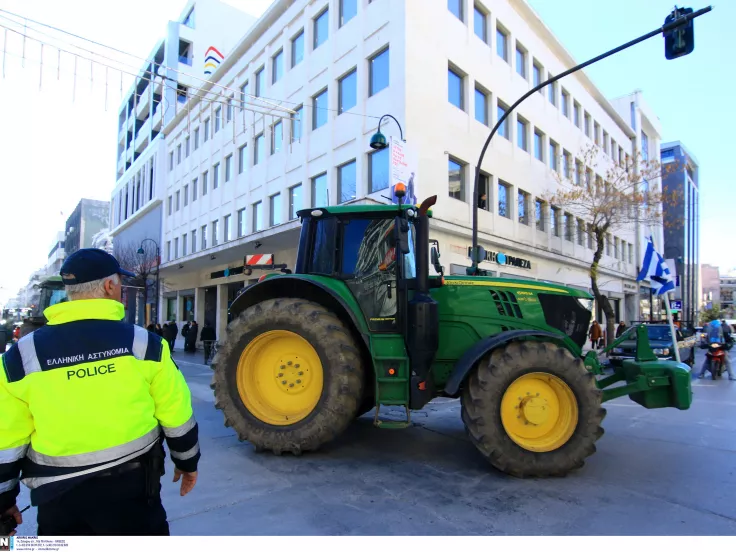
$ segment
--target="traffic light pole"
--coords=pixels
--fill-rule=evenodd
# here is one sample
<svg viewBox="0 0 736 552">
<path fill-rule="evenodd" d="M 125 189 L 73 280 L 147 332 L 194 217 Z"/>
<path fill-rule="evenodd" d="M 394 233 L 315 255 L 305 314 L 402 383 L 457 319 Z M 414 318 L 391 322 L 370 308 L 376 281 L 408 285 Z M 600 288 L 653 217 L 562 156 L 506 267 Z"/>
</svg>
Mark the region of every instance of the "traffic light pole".
<svg viewBox="0 0 736 552">
<path fill-rule="evenodd" d="M 478 265 L 481 260 L 478 250 L 478 214 L 479 186 L 482 162 L 493 137 L 501 126 L 518 105 L 536 92 L 568 75 L 576 72 L 604 59 L 660 34 L 668 33 L 696 18 L 711 11 L 713 7 L 709 6 L 697 11 L 681 16 L 657 29 L 569 69 L 545 81 L 534 87 L 517 100 L 501 117 L 491 131 L 483 147 L 476 167 L 474 183 L 473 205 L 472 242 L 471 257 L 472 265 L 467 274 L 479 275 Z"/>
</svg>

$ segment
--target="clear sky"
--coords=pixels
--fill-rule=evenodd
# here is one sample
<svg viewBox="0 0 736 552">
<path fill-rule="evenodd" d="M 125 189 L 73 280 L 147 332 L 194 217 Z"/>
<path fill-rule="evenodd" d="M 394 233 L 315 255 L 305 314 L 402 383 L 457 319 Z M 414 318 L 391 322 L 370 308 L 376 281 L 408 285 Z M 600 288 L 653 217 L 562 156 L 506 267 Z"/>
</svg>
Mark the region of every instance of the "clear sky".
<svg viewBox="0 0 736 552">
<path fill-rule="evenodd" d="M 614 98 L 641 88 L 647 102 L 660 118 L 664 142 L 680 140 L 700 163 L 699 179 L 701 198 L 701 261 L 719 266 L 722 273 L 736 267 L 736 249 L 731 238 L 736 204 L 736 189 L 734 176 L 728 166 L 736 144 L 733 133 L 736 126 L 736 109 L 734 102 L 736 76 L 729 36 L 735 32 L 732 27 L 736 17 L 736 0 L 713 3 L 713 11 L 695 19 L 695 51 L 689 55 L 675 60 L 665 60 L 663 38 L 656 37 L 589 67 L 586 72 L 607 97 Z M 661 26 L 675 4 L 672 0 L 620 0 L 613 2 L 586 0 L 528 0 L 544 21 L 579 63 Z M 702 9 L 710 4 L 699 0 L 677 6 Z"/>
<path fill-rule="evenodd" d="M 4 254 L 0 269 L 0 303 L 12 296 L 34 270 L 44 266 L 56 232 L 63 229 L 65 220 L 81 197 L 108 200 L 115 183 L 117 111 L 120 100 L 120 76 L 109 78 L 106 102 L 104 70 L 97 69 L 91 84 L 89 66 L 80 63 L 74 88 L 72 59 L 63 60 L 58 82 L 54 52 L 45 51 L 43 81 L 39 89 L 39 46 L 27 43 L 25 69 L 19 59 L 6 55 L 4 77 L 0 74 L 0 208 L 4 230 Z M 730 246 L 730 225 L 736 190 L 727 183 L 733 180 L 728 165 L 732 151 L 736 114 L 731 99 L 736 83 L 736 74 L 726 52 L 731 23 L 736 19 L 736 0 L 727 0 L 696 21 L 696 51 L 688 57 L 666 62 L 663 53 L 663 40 L 658 37 L 596 65 L 587 71 L 605 95 L 612 98 L 640 88 L 662 122 L 665 141 L 681 140 L 700 162 L 702 225 L 702 261 L 720 265 L 723 270 L 736 266 L 736 250 Z M 0 7 L 144 57 L 164 33 L 167 21 L 177 18 L 185 5 L 185 0 L 0 0 Z M 590 0 L 530 0 L 532 5 L 575 58 L 581 61 L 659 26 L 672 8 L 672 0 L 620 0 L 614 4 Z M 271 0 L 225 0 L 258 17 L 271 4 Z M 8 49 L 20 54 L 23 45 L 10 35 Z M 390 0 L 424 2 L 445 0 Z M 1 26 L 9 23 L 0 17 Z M 127 91 L 130 79 L 122 87 Z M 690 5 L 697 9 L 706 4 Z"/>
</svg>

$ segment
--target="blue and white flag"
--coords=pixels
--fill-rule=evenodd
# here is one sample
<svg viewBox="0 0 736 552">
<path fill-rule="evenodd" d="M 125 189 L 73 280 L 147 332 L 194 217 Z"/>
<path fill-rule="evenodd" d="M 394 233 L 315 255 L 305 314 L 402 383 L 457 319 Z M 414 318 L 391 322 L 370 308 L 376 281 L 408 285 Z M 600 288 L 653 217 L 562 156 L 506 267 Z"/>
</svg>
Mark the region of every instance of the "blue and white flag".
<svg viewBox="0 0 736 552">
<path fill-rule="evenodd" d="M 675 283 L 672 278 L 666 262 L 660 254 L 655 249 L 651 235 L 647 240 L 641 265 L 641 271 L 637 277 L 637 281 L 649 279 L 653 292 L 657 295 L 662 295 L 675 289 Z"/>
</svg>

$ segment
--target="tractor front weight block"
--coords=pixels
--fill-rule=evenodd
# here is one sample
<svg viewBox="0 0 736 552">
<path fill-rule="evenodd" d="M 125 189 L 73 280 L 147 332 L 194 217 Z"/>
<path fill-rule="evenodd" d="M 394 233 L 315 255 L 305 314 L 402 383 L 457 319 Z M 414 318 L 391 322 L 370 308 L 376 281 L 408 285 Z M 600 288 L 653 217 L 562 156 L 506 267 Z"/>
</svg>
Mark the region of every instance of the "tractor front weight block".
<svg viewBox="0 0 736 552">
<path fill-rule="evenodd" d="M 688 410 L 692 403 L 691 373 L 688 365 L 669 360 L 648 360 L 644 361 L 630 360 L 625 360 L 621 366 L 617 368 L 613 375 L 597 380 L 597 387 L 603 391 L 603 401 L 608 401 L 626 395 L 633 401 L 648 409 L 672 407 L 682 410 Z M 622 385 L 612 386 L 620 382 L 627 382 Z"/>
</svg>

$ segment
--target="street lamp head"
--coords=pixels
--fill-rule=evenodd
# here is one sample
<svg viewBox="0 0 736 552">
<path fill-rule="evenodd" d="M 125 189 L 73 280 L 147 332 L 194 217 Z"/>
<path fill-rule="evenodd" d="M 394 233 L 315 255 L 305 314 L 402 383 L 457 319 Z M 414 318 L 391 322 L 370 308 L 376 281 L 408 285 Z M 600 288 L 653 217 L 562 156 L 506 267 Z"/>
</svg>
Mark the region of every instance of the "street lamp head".
<svg viewBox="0 0 736 552">
<path fill-rule="evenodd" d="M 145 254 L 144 250 L 141 245 L 141 247 L 138 248 L 137 253 L 139 255 L 143 255 Z"/>
<path fill-rule="evenodd" d="M 386 137 L 378 130 L 371 138 L 370 143 L 370 147 L 375 150 L 380 150 L 385 149 L 388 145 Z"/>
</svg>

